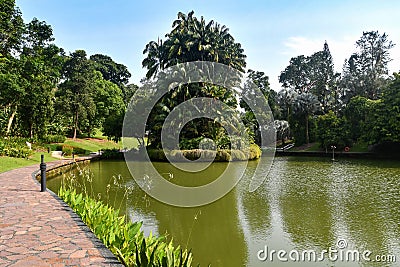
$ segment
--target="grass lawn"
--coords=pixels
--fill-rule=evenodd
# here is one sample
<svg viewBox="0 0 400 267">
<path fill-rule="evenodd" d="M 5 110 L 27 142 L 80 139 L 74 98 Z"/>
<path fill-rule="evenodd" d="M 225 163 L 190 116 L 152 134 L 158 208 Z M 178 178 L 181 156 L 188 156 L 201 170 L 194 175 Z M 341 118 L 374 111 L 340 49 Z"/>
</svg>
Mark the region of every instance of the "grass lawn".
<svg viewBox="0 0 400 267">
<path fill-rule="evenodd" d="M 100 150 L 103 149 L 121 148 L 121 143 L 117 143 L 110 141 L 98 138 L 90 138 L 78 139 L 74 140 L 71 138 L 67 138 L 67 140 L 63 143 L 74 147 L 78 147 L 85 150 L 92 152 L 95 152 Z"/>
<path fill-rule="evenodd" d="M 45 154 L 45 162 L 48 162 L 57 160 L 59 159 L 51 157 L 51 155 L 46 152 L 39 152 L 34 153 L 29 159 L 8 157 L 4 156 L 0 156 L 0 173 L 3 172 L 21 167 L 37 164 L 39 168 L 41 157 L 40 159 L 41 154 Z M 104 138 L 99 136 L 99 138 L 88 138 L 72 140 L 73 139 L 69 138 L 63 143 L 74 147 L 78 147 L 88 151 L 98 151 L 104 149 L 121 148 L 122 146 L 121 142 L 117 143 L 110 141 L 104 139 Z"/>
<path fill-rule="evenodd" d="M 369 152 L 368 149 L 368 144 L 361 142 L 357 142 L 359 143 L 355 143 L 350 149 L 350 152 Z"/>
<path fill-rule="evenodd" d="M 57 159 L 52 157 L 46 152 L 35 152 L 29 159 L 19 158 L 8 157 L 2 156 L 0 158 L 0 173 L 10 170 L 26 166 L 34 165 L 37 164 L 39 169 L 40 160 L 41 162 L 41 154 L 45 154 L 45 162 L 49 162 L 54 161 L 59 159 Z"/>
<path fill-rule="evenodd" d="M 322 149 L 320 147 L 320 143 L 316 142 L 315 143 L 305 144 L 301 146 L 292 148 L 291 151 L 302 151 L 300 152 L 309 151 L 307 152 L 316 151 L 322 151 Z"/>
<path fill-rule="evenodd" d="M 320 147 L 320 143 L 316 142 L 316 143 L 309 144 L 312 145 L 304 150 L 305 151 L 322 151 L 322 148 Z"/>
</svg>

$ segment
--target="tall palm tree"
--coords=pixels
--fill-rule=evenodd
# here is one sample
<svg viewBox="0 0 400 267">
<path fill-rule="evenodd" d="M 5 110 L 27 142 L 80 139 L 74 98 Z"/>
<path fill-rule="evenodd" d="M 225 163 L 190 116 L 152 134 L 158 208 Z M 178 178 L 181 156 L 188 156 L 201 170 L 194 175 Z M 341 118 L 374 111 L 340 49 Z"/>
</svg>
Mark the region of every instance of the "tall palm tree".
<svg viewBox="0 0 400 267">
<path fill-rule="evenodd" d="M 143 53 L 147 54 L 147 57 L 143 60 L 142 65 L 144 67 L 148 69 L 146 76 L 148 79 L 156 75 L 158 71 L 164 69 L 166 65 L 167 57 L 167 52 L 166 47 L 163 42 L 162 39 L 158 39 L 157 42 L 153 41 L 149 42 L 146 46 L 143 52 Z"/>
<path fill-rule="evenodd" d="M 282 120 L 276 120 L 275 119 L 274 124 L 278 137 L 280 137 L 281 141 L 282 141 L 282 145 L 285 145 L 285 137 L 287 137 L 289 133 L 289 127 L 290 129 L 289 123 L 288 121 Z"/>
<path fill-rule="evenodd" d="M 311 93 L 302 93 L 297 96 L 294 100 L 293 104 L 294 110 L 295 112 L 303 115 L 305 119 L 306 139 L 307 144 L 309 144 L 309 117 L 317 112 L 320 108 L 320 103 L 317 98 L 316 96 Z"/>
<path fill-rule="evenodd" d="M 298 95 L 293 89 L 285 88 L 278 92 L 278 103 L 282 109 L 283 109 L 287 116 L 287 119 L 285 120 L 289 121 L 290 119 L 291 110 L 293 105 L 294 100 L 297 96 Z"/>
<path fill-rule="evenodd" d="M 244 51 L 240 44 L 235 42 L 234 38 L 229 33 L 228 28 L 217 23 L 212 20 L 207 22 L 203 17 L 196 18 L 193 11 L 187 14 L 179 12 L 178 17 L 172 24 L 172 30 L 167 34 L 164 42 L 161 40 L 148 42 L 143 53 L 147 55 L 142 64 L 147 70 L 146 77 L 149 79 L 156 76 L 158 72 L 169 67 L 174 66 L 179 63 L 183 63 L 195 61 L 208 61 L 221 63 L 242 71 L 246 65 Z M 166 94 L 161 101 L 170 110 L 181 103 L 193 97 L 210 97 L 224 102 L 228 105 L 236 108 L 237 104 L 235 93 L 230 90 L 205 83 L 199 83 L 195 84 L 186 84 L 178 86 Z M 202 120 L 186 131 L 187 135 L 183 134 L 183 137 L 193 138 L 194 134 L 210 132 L 219 124 L 211 123 L 206 120 Z M 238 77 L 227 78 L 225 74 L 218 73 L 218 70 L 209 70 L 208 73 L 213 73 L 213 78 L 219 78 L 224 79 L 224 82 L 231 83 Z M 178 76 L 187 75 L 189 70 L 175 70 L 174 72 L 178 81 L 181 80 Z M 156 135 L 159 130 L 156 125 L 152 129 Z"/>
<path fill-rule="evenodd" d="M 212 20 L 207 23 L 203 17 L 199 19 L 194 16 L 194 11 L 187 14 L 179 12 L 178 17 L 172 24 L 172 31 L 166 35 L 165 43 L 161 40 L 149 42 L 143 52 L 146 56 L 142 63 L 143 67 L 147 68 L 148 71 L 145 77 L 150 78 L 156 75 L 159 70 L 171 66 L 181 63 L 193 61 L 211 61 L 221 63 L 242 71 L 246 65 L 244 51 L 240 44 L 235 42 L 233 37 L 229 34 L 229 30 L 226 26 L 222 26 Z"/>
</svg>

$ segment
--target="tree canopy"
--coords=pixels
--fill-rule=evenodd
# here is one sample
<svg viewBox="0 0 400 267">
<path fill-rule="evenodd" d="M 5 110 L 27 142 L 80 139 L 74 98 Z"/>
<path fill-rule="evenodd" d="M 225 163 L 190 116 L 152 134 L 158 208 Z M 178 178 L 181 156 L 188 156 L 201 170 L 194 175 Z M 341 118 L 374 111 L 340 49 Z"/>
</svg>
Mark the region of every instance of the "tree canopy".
<svg viewBox="0 0 400 267">
<path fill-rule="evenodd" d="M 399 142 L 395 135 L 398 122 L 398 112 L 395 104 L 396 100 L 395 94 L 398 75 L 394 73 L 394 78 L 388 74 L 388 64 L 391 60 L 390 55 L 390 50 L 394 45 L 386 33 L 381 34 L 377 31 L 363 32 L 361 38 L 355 42 L 357 51 L 346 60 L 341 74 L 334 72 L 332 57 L 326 42 L 323 49 L 309 56 L 300 55 L 291 59 L 288 66 L 282 71 L 279 80 L 284 88 L 278 94 L 278 101 L 280 112 L 277 112 L 277 118 L 289 120 L 291 131 L 298 145 L 312 141 L 320 141 L 321 145 L 326 148 L 331 144 L 335 143 L 341 147 L 348 146 L 360 141 L 374 144 L 386 141 Z M 385 121 L 383 114 L 390 114 Z M 305 134 L 299 134 L 302 130 Z"/>
<path fill-rule="evenodd" d="M 44 21 L 34 18 L 28 23 L 24 23 L 21 13 L 15 4 L 15 0 L 0 2 L 0 135 L 14 135 L 41 139 L 49 135 L 69 135 L 74 138 L 79 134 L 91 135 L 95 128 L 103 129 L 104 133 L 111 138 L 118 139 L 122 135 L 115 130 L 123 127 L 110 122 L 119 118 L 121 124 L 126 105 L 136 88 L 133 84 L 128 84 L 131 75 L 126 66 L 116 63 L 109 56 L 98 54 L 93 55 L 89 58 L 84 50 L 78 50 L 67 56 L 62 48 L 55 46 L 52 27 Z M 110 131 L 110 124 L 114 130 Z"/>
<path fill-rule="evenodd" d="M 172 24 L 172 32 L 165 34 L 166 40 L 159 39 L 156 41 L 150 41 L 146 46 L 143 52 L 146 56 L 142 63 L 143 67 L 147 68 L 146 78 L 151 78 L 159 71 L 171 66 L 181 63 L 201 60 L 221 63 L 232 67 L 243 72 L 246 65 L 244 52 L 240 43 L 236 43 L 226 26 L 218 23 L 212 20 L 208 22 L 202 17 L 198 18 L 194 16 L 194 10 L 186 14 L 179 12 L 177 18 Z"/>
</svg>

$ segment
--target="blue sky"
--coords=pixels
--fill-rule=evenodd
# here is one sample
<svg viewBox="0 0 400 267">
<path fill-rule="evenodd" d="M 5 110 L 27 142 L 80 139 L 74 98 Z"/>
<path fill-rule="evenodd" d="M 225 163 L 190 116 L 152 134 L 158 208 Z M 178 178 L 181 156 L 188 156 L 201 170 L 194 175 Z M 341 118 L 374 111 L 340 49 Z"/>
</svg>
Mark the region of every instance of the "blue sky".
<svg viewBox="0 0 400 267">
<path fill-rule="evenodd" d="M 62 47 L 68 52 L 83 48 L 90 55 L 98 53 L 109 55 L 117 62 L 126 65 L 132 74 L 131 82 L 138 84 L 146 71 L 140 67 L 144 56 L 142 52 L 148 42 L 163 36 L 171 30 L 172 23 L 179 11 L 186 13 L 194 9 L 196 16 L 203 16 L 207 21 L 212 19 L 228 27 L 235 40 L 241 43 L 247 56 L 247 67 L 255 70 L 264 71 L 270 78 L 271 87 L 279 91 L 278 75 L 288 64 L 290 58 L 301 54 L 309 55 L 323 48 L 324 40 L 328 42 L 337 71 L 341 70 L 344 59 L 349 57 L 355 50 L 355 43 L 361 36 L 363 31 L 378 30 L 382 33 L 386 32 L 396 45 L 391 51 L 393 61 L 389 64 L 390 72 L 400 71 L 400 0 L 334 1 L 291 1 L 287 0 L 275 1 L 271 0 L 227 1 L 161 0 L 145 1 L 119 0 L 16 0 L 17 6 L 21 9 L 25 22 L 29 21 L 34 17 L 45 21 L 52 26 L 57 45 Z"/>
</svg>

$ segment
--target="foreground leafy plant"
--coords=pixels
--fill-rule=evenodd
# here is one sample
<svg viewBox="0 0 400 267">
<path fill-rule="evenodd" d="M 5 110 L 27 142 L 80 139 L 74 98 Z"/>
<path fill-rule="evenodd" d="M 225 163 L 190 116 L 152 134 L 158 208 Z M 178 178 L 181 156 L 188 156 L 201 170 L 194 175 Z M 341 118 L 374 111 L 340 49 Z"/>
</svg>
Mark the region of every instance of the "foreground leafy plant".
<svg viewBox="0 0 400 267">
<path fill-rule="evenodd" d="M 130 266 L 181 267 L 192 266 L 192 256 L 191 251 L 183 250 L 179 247 L 174 248 L 172 241 L 167 242 L 165 237 L 155 237 L 150 234 L 147 238 L 141 230 L 142 222 L 125 222 L 125 216 L 119 216 L 119 210 L 116 210 L 111 207 L 80 193 L 78 194 L 75 189 L 66 188 L 62 185 L 59 190 L 58 195 L 81 217 L 83 221 L 93 232 L 120 260 L 126 266 Z"/>
</svg>

